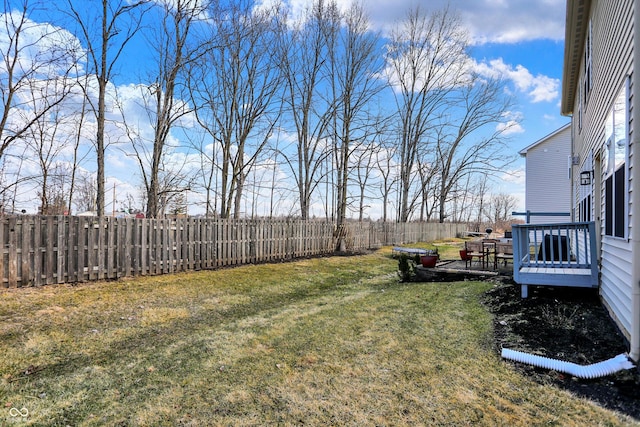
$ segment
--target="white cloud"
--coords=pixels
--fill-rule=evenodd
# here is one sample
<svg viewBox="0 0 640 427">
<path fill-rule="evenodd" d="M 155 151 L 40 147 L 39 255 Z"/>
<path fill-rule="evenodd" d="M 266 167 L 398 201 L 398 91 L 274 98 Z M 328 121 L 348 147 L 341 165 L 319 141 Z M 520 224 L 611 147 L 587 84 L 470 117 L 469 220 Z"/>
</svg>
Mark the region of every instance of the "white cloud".
<svg viewBox="0 0 640 427">
<path fill-rule="evenodd" d="M 559 96 L 560 80 L 540 74 L 534 75 L 525 67 L 521 65 L 513 66 L 504 62 L 502 58 L 492 60 L 479 62 L 475 63 L 475 70 L 481 75 L 489 77 L 500 77 L 508 79 L 513 82 L 516 89 L 520 92 L 527 94 L 533 103 L 544 102 L 551 102 L 558 99 Z"/>
<path fill-rule="evenodd" d="M 532 81 L 532 89 L 529 93 L 532 98 L 532 102 L 551 101 L 557 99 L 559 92 L 560 80 L 541 75 L 535 76 Z"/>
<path fill-rule="evenodd" d="M 14 69 L 14 79 L 18 79 L 25 75 L 41 78 L 52 78 L 65 74 L 84 52 L 78 39 L 66 30 L 47 23 L 37 23 L 23 16 L 23 12 L 14 11 L 0 14 L 0 20 L 4 31 L 0 31 L 0 52 L 17 52 L 17 65 Z M 0 73 L 5 74 L 7 70 L 5 59 L 0 64 Z"/>
<path fill-rule="evenodd" d="M 524 132 L 524 129 L 519 122 L 512 120 L 506 122 L 500 123 L 496 126 L 496 130 L 500 132 L 505 136 L 522 133 Z"/>
<path fill-rule="evenodd" d="M 487 42 L 500 43 L 510 43 L 538 39 L 562 40 L 564 37 L 566 0 L 540 0 L 536 1 L 522 0 L 497 1 L 493 0 L 452 0 L 451 5 L 459 9 L 463 19 L 477 43 Z"/>
<path fill-rule="evenodd" d="M 510 184 L 521 185 L 525 185 L 525 170 L 524 166 L 515 169 L 507 170 L 501 175 L 500 179 Z"/>
<path fill-rule="evenodd" d="M 420 3 L 420 7 L 428 12 L 442 9 L 449 5 L 451 9 L 459 12 L 464 25 L 468 28 L 475 43 L 512 43 L 537 39 L 563 40 L 564 36 L 565 20 L 565 0 L 435 0 Z M 364 5 L 374 26 L 383 31 L 389 30 L 394 24 L 406 17 L 408 11 L 418 3 L 414 0 L 367 0 Z M 299 17 L 312 0 L 284 0 L 292 9 L 292 16 Z M 337 0 L 339 7 L 344 10 L 354 0 Z M 276 0 L 260 0 L 256 3 L 262 6 L 274 4 Z"/>
<path fill-rule="evenodd" d="M 502 58 L 478 62 L 475 59 L 467 57 L 465 61 L 460 62 L 460 69 L 467 67 L 471 68 L 481 76 L 499 79 L 505 79 L 511 81 L 517 92 L 525 94 L 532 103 L 547 102 L 552 102 L 559 99 L 560 80 L 542 74 L 534 75 L 523 65 L 517 65 L 515 66 L 505 63 Z M 389 63 L 381 74 L 388 78 L 394 88 L 398 90 L 398 79 L 394 68 Z M 450 82 L 451 78 L 448 78 L 443 74 L 442 82 L 438 82 L 445 86 Z M 453 74 L 448 69 L 449 75 L 457 74 L 458 70 Z"/>
<path fill-rule="evenodd" d="M 497 124 L 496 127 L 496 131 L 501 132 L 503 136 L 505 136 L 522 133 L 525 131 L 521 124 L 523 117 L 522 113 L 512 111 L 508 111 L 503 114 L 504 121 Z"/>
</svg>

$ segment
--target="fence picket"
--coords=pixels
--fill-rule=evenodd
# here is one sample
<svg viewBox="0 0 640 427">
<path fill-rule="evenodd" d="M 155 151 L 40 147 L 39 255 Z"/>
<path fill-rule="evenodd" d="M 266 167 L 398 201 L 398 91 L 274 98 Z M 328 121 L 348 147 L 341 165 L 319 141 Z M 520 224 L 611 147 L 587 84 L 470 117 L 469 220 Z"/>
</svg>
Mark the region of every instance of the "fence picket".
<svg viewBox="0 0 640 427">
<path fill-rule="evenodd" d="M 21 266 L 20 271 L 20 286 L 28 286 L 33 284 L 31 275 L 32 271 L 31 266 L 31 246 L 30 242 L 31 232 L 31 223 L 30 218 L 26 217 L 21 222 L 21 246 L 20 253 L 21 257 L 20 262 Z"/>
<path fill-rule="evenodd" d="M 17 235 L 18 235 L 17 228 L 17 218 L 9 218 L 9 251 L 8 274 L 8 287 L 17 287 L 18 282 L 17 279 L 18 274 L 17 269 L 18 256 L 17 251 L 18 247 L 17 242 L 18 242 Z"/>
<path fill-rule="evenodd" d="M 85 273 L 85 268 L 87 267 L 86 258 L 86 254 L 87 224 L 88 219 L 85 217 L 77 217 L 77 251 L 76 249 L 77 258 L 76 262 L 77 268 L 77 277 L 79 282 L 83 282 L 87 279 L 87 275 Z"/>
<path fill-rule="evenodd" d="M 104 218 L 57 216 L 24 216 L 0 217 L 0 286 L 13 287 L 99 280 L 121 277 L 188 271 L 251 263 L 288 260 L 300 257 L 332 253 L 335 246 L 335 224 L 327 221 L 307 221 L 287 219 L 209 219 L 193 218 L 159 219 Z M 449 224 L 419 223 L 403 224 L 347 223 L 343 231 L 347 241 L 347 249 L 353 250 L 453 236 L 467 229 L 466 224 Z"/>
</svg>

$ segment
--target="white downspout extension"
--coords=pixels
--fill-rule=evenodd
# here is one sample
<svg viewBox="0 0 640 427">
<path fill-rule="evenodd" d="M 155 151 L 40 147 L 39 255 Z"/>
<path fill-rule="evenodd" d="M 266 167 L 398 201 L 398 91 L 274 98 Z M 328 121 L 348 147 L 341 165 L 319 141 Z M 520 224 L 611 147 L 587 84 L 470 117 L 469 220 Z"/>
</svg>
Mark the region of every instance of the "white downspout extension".
<svg viewBox="0 0 640 427">
<path fill-rule="evenodd" d="M 633 182 L 632 201 L 633 214 L 631 215 L 632 223 L 631 234 L 632 256 L 632 297 L 630 343 L 630 358 L 636 362 L 640 361 L 640 125 L 640 80 L 640 50 L 637 45 L 640 41 L 640 0 L 634 0 L 634 16 L 633 81 L 633 119 L 634 127 L 632 139 L 633 154 L 632 159 Z"/>
<path fill-rule="evenodd" d="M 604 377 L 622 370 L 632 369 L 634 366 L 628 359 L 627 355 L 621 354 L 613 358 L 600 362 L 589 365 L 580 365 L 570 362 L 545 357 L 503 348 L 502 351 L 502 357 L 506 359 L 539 367 L 569 374 L 578 378 L 589 379 Z"/>
</svg>

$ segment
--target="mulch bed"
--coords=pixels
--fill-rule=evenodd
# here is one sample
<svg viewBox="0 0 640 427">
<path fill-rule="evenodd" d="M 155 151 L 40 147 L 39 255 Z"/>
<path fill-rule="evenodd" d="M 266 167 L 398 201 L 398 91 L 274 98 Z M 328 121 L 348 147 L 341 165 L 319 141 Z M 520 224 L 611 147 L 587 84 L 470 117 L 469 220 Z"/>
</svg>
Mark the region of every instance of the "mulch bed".
<svg viewBox="0 0 640 427">
<path fill-rule="evenodd" d="M 496 280 L 496 285 L 483 296 L 483 302 L 494 315 L 495 346 L 499 353 L 503 347 L 584 365 L 606 360 L 628 351 L 627 343 L 601 303 L 597 290 L 578 288 L 530 286 L 528 299 L 520 298 L 520 287 L 508 279 Z M 579 379 L 567 374 L 509 361 L 520 371 L 540 383 L 551 384 L 598 403 L 602 406 L 630 416 L 640 420 L 640 372 L 637 368 L 596 379 Z"/>
</svg>

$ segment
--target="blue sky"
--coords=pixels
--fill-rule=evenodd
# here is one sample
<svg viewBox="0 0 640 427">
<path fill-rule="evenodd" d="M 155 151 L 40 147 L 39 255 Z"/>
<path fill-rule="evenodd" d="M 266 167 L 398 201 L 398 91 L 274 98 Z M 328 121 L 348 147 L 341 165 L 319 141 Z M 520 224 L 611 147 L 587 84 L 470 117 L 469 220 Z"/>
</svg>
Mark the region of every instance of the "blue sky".
<svg viewBox="0 0 640 427">
<path fill-rule="evenodd" d="M 417 5 L 426 10 L 438 10 L 448 6 L 459 14 L 473 41 L 471 53 L 472 58 L 509 80 L 516 102 L 514 111 L 520 118 L 520 130 L 512 135 L 510 146 L 512 155 L 568 123 L 570 119 L 560 114 L 561 79 L 563 62 L 566 0 L 431 0 L 427 2 L 416 0 L 367 0 L 363 2 L 376 29 L 386 32 L 406 16 L 408 10 Z M 494 193 L 513 193 L 519 200 L 517 210 L 524 211 L 524 158 L 519 158 L 505 176 L 494 184 Z M 286 0 L 294 11 L 301 10 L 311 0 Z M 353 0 L 337 0 L 345 8 Z M 275 0 L 258 0 L 264 3 L 271 3 Z"/>
<path fill-rule="evenodd" d="M 522 149 L 566 124 L 570 119 L 560 115 L 560 103 L 564 29 L 566 4 L 564 0 L 433 0 L 427 2 L 415 0 L 364 0 L 363 4 L 367 10 L 374 28 L 384 34 L 405 17 L 410 8 L 419 4 L 425 11 L 441 9 L 446 6 L 459 13 L 463 23 L 470 33 L 472 44 L 471 56 L 477 65 L 487 73 L 500 76 L 509 82 L 508 86 L 517 101 L 512 113 L 520 118 L 520 126 L 511 135 L 509 156 L 515 154 Z M 126 97 L 128 89 L 134 99 L 135 84 L 144 82 L 145 40 L 140 40 L 128 47 L 114 82 L 120 94 Z M 107 189 L 112 185 L 117 186 L 119 193 L 132 193 L 137 191 L 136 186 L 130 182 L 133 159 L 115 155 L 107 158 Z M 519 158 L 505 174 L 505 178 L 494 183 L 494 193 L 511 193 L 519 199 L 517 210 L 524 210 L 524 159 Z M 312 0 L 281 0 L 290 5 L 294 13 L 301 11 Z M 32 19 L 40 23 L 46 22 L 47 16 L 33 16 Z M 353 0 L 336 0 L 343 8 Z M 269 4 L 277 0 L 256 0 L 257 3 Z M 52 4 L 62 8 L 66 2 L 60 1 Z"/>
<path fill-rule="evenodd" d="M 564 46 L 564 34 L 566 1 L 562 0 L 540 0 L 536 1 L 510 0 L 451 0 L 449 5 L 459 11 L 475 42 L 471 54 L 478 61 L 502 61 L 507 72 L 506 77 L 511 79 L 516 89 L 517 109 L 521 114 L 521 132 L 513 135 L 511 144 L 514 154 L 569 122 L 570 118 L 560 115 L 560 101 Z M 520 199 L 518 210 L 524 210 L 524 159 L 520 158 L 512 167 L 518 177 L 509 177 L 497 185 L 496 191 L 513 193 Z M 445 0 L 430 1 L 429 5 L 445 4 Z M 401 3 L 412 4 L 409 0 Z"/>
</svg>

